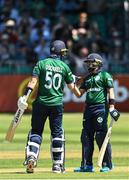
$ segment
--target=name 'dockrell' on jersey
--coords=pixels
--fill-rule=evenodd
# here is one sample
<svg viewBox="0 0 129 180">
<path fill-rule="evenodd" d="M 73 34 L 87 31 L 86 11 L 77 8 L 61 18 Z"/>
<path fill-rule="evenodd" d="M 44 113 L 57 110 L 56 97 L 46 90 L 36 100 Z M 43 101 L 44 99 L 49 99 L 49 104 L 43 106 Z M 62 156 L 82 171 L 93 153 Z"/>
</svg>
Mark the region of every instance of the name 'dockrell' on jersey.
<svg viewBox="0 0 129 180">
<path fill-rule="evenodd" d="M 46 70 L 57 72 L 62 73 L 62 68 L 60 67 L 56 67 L 49 65 L 47 65 L 45 66 Z"/>
</svg>

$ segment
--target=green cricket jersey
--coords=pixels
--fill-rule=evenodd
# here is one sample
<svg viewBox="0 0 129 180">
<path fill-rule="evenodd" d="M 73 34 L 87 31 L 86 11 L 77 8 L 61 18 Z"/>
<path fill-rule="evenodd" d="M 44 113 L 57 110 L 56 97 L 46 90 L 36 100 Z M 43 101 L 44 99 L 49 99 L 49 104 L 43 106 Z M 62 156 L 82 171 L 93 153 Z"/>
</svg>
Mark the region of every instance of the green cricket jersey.
<svg viewBox="0 0 129 180">
<path fill-rule="evenodd" d="M 113 88 L 113 80 L 110 74 L 106 72 L 99 72 L 98 74 L 90 75 L 85 78 L 81 86 L 80 85 L 80 89 L 85 89 L 86 91 L 86 103 L 88 104 L 92 104 L 107 103 L 107 89 L 109 88 Z"/>
<path fill-rule="evenodd" d="M 38 76 L 39 79 L 38 92 L 36 100 L 37 101 L 46 105 L 51 106 L 59 105 L 63 104 L 62 100 L 63 96 L 63 91 L 65 83 L 69 84 L 70 83 L 73 81 L 72 74 L 71 70 L 70 69 L 64 62 L 57 58 L 56 59 L 51 57 L 40 61 L 37 63 L 33 70 L 33 76 Z"/>
</svg>

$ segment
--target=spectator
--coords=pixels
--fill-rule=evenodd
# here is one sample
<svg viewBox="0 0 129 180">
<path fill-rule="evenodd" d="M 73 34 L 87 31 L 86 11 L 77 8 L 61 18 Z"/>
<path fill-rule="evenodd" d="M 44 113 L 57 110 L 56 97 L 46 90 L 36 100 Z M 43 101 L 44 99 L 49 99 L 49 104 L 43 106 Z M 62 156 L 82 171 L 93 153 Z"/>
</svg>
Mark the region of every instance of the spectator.
<svg viewBox="0 0 129 180">
<path fill-rule="evenodd" d="M 91 22 L 93 21 L 94 23 L 94 21 L 98 23 L 96 24 L 98 24 L 101 35 L 103 38 L 107 38 L 107 33 L 106 29 L 107 31 L 106 20 L 107 4 L 107 0 L 97 0 L 97 2 L 96 4 L 96 0 L 87 0 L 87 12 L 89 16 L 89 21 Z"/>
<path fill-rule="evenodd" d="M 32 28 L 35 24 L 36 20 L 32 17 L 30 15 L 29 11 L 25 10 L 23 11 L 22 11 L 21 15 L 18 21 L 18 32 L 21 40 L 26 42 L 27 44 L 29 40 L 29 36 L 32 30 Z"/>
<path fill-rule="evenodd" d="M 31 43 L 34 43 L 35 44 L 39 42 L 40 38 L 44 38 L 48 40 L 51 40 L 51 36 L 50 31 L 51 30 L 47 29 L 46 30 L 45 23 L 41 21 L 38 21 L 32 29 L 32 31 L 30 33 L 30 39 Z"/>
<path fill-rule="evenodd" d="M 46 40 L 42 38 L 39 42 L 37 46 L 34 48 L 34 52 L 37 53 L 38 57 L 39 60 L 44 59 L 49 56 L 50 53 L 49 48 L 48 44 L 49 46 L 49 44 Z"/>
<path fill-rule="evenodd" d="M 9 35 L 5 33 L 1 36 L 0 43 L 1 41 L 0 46 L 0 64 L 1 66 L 5 65 L 9 65 L 9 66 L 15 63 L 15 59 L 16 51 L 15 47 L 13 43 L 9 43 Z"/>
<path fill-rule="evenodd" d="M 62 13 L 59 18 L 59 21 L 53 26 L 53 30 L 52 33 L 53 33 L 52 35 L 53 39 L 60 39 L 66 42 L 68 39 L 72 39 L 72 35 L 71 33 L 72 27 L 68 22 L 65 16 L 65 13 Z"/>
<path fill-rule="evenodd" d="M 88 15 L 86 12 L 81 12 L 79 15 L 78 20 L 74 25 L 73 23 L 73 28 L 77 30 L 81 28 L 83 28 L 87 30 L 89 29 Z"/>
<path fill-rule="evenodd" d="M 86 38 L 83 36 L 87 36 L 88 34 L 89 28 L 88 17 L 87 13 L 83 12 L 82 11 L 79 15 L 79 17 L 78 21 L 74 24 L 73 25 L 73 31 L 72 29 L 73 38 L 76 42 L 76 40 L 79 41 L 80 41 L 81 36 L 83 40 L 84 39 Z"/>
<path fill-rule="evenodd" d="M 57 0 L 57 4 L 56 9 L 58 15 L 59 15 L 63 12 L 69 13 L 73 13 L 73 11 L 77 11 L 79 9 L 78 2 L 77 0 Z"/>
<path fill-rule="evenodd" d="M 28 66 L 28 67 L 32 67 L 33 68 L 35 64 L 36 64 L 38 60 L 38 56 L 37 53 L 34 52 L 33 48 L 29 47 L 27 50 L 26 58 L 26 62 Z"/>
<path fill-rule="evenodd" d="M 9 37 L 9 41 L 10 43 L 14 43 L 14 44 L 18 42 L 18 37 L 19 39 L 18 34 L 16 27 L 16 24 L 14 20 L 12 19 L 10 19 L 6 21 L 5 25 L 5 29 L 3 33 L 7 33 Z"/>
<path fill-rule="evenodd" d="M 44 1 L 34 0 L 32 1 L 30 1 L 30 9 L 32 13 L 33 11 L 33 14 L 34 18 L 38 19 L 39 17 L 39 13 L 40 11 L 45 9 L 45 5 Z"/>
<path fill-rule="evenodd" d="M 70 54 L 70 58 L 74 60 L 75 64 L 75 68 L 74 73 L 79 76 L 81 76 L 87 73 L 87 71 L 84 65 L 84 60 L 87 55 L 88 55 L 89 51 L 87 47 L 83 46 L 81 47 L 80 47 L 77 55 L 72 53 Z"/>
<path fill-rule="evenodd" d="M 127 45 L 125 48 L 125 42 L 122 40 L 125 40 L 125 25 L 123 20 L 124 14 L 124 5 L 123 0 L 108 0 L 110 1 L 102 0 L 97 0 L 97 4 L 95 0 L 52 0 L 54 1 L 46 0 L 42 1 L 34 0 L 27 0 L 25 4 L 23 0 L 15 1 L 17 0 L 1 0 L 0 7 L 0 40 L 3 34 L 7 34 L 8 38 L 4 41 L 4 45 L 8 40 L 8 44 L 3 46 L 3 42 L 2 42 L 0 51 L 5 55 L 1 58 L 9 59 L 17 64 L 18 62 L 16 59 L 18 53 L 23 55 L 23 48 L 28 53 L 33 52 L 35 56 L 41 57 L 45 55 L 47 51 L 45 47 L 45 53 L 43 53 L 44 47 L 41 39 L 44 39 L 49 44 L 51 40 L 58 39 L 63 40 L 67 44 L 71 44 L 70 56 L 72 60 L 71 62 L 66 59 L 67 64 L 69 64 L 74 71 L 75 64 L 74 59 L 71 55 L 79 56 L 79 48 L 84 46 L 88 48 L 89 51 L 97 52 L 102 55 L 105 60 L 106 58 L 107 70 L 108 66 L 108 57 L 113 58 L 113 50 L 115 53 L 115 59 L 118 55 L 118 46 L 121 46 L 122 50 L 122 57 L 122 61 L 127 64 L 125 61 L 125 57 L 127 57 Z M 26 60 L 25 61 L 30 63 L 31 65 L 30 54 L 25 55 Z M 27 47 L 21 48 L 21 41 Z M 34 59 L 32 60 L 32 64 L 35 62 Z M 51 6 L 51 12 L 49 11 Z M 3 41 L 3 37 L 1 41 Z"/>
<path fill-rule="evenodd" d="M 7 63 L 5 62 L 8 61 L 10 57 L 10 55 L 8 49 L 8 44 L 7 46 L 8 42 L 8 35 L 7 34 L 3 34 L 1 37 L 0 50 L 0 66 L 1 66 Z"/>
<path fill-rule="evenodd" d="M 17 48 L 16 60 L 16 64 L 17 66 L 20 65 L 25 65 L 26 63 L 27 50 L 27 46 L 25 42 L 20 42 Z"/>
</svg>

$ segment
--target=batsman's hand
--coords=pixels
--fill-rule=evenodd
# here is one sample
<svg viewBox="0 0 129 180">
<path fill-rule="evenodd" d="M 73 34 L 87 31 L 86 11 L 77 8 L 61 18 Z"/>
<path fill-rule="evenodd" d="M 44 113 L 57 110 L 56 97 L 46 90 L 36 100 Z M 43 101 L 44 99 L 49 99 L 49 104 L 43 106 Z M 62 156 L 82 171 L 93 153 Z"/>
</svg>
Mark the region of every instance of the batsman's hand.
<svg viewBox="0 0 129 180">
<path fill-rule="evenodd" d="M 109 111 L 112 118 L 116 121 L 119 119 L 120 115 L 120 114 L 116 109 L 112 108 L 110 108 Z"/>
<path fill-rule="evenodd" d="M 77 85 L 80 85 L 82 83 L 83 77 L 77 76 L 73 74 L 72 75 L 73 79 L 73 83 Z"/>
<path fill-rule="evenodd" d="M 23 110 L 27 109 L 28 105 L 28 103 L 26 101 L 25 96 L 23 96 L 19 98 L 17 103 L 18 107 L 18 108 Z"/>
</svg>

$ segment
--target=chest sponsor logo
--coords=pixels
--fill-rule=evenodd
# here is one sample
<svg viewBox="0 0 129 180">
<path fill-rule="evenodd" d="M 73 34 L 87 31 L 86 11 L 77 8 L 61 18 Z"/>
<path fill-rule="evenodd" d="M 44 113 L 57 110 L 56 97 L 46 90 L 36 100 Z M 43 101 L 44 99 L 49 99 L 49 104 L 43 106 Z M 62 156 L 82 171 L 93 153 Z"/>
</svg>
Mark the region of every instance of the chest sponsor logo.
<svg viewBox="0 0 129 180">
<path fill-rule="evenodd" d="M 91 92 L 94 91 L 98 92 L 101 91 L 101 88 L 91 88 L 87 90 L 87 92 Z"/>
<path fill-rule="evenodd" d="M 122 103 L 127 102 L 128 104 L 129 98 L 129 84 L 128 86 L 129 79 L 126 79 L 126 83 L 125 84 L 119 81 L 119 79 L 115 79 L 114 82 L 114 86 L 116 101 L 118 103 Z M 67 87 L 66 85 L 64 91 L 64 95 L 63 99 L 65 103 L 71 102 L 70 101 L 79 103 L 81 102 L 85 102 L 86 94 L 83 94 L 83 96 L 79 98 L 77 97 L 73 94 L 71 92 Z M 90 92 L 93 91 L 99 91 L 102 89 L 98 88 L 91 88 L 87 90 Z"/>
</svg>

